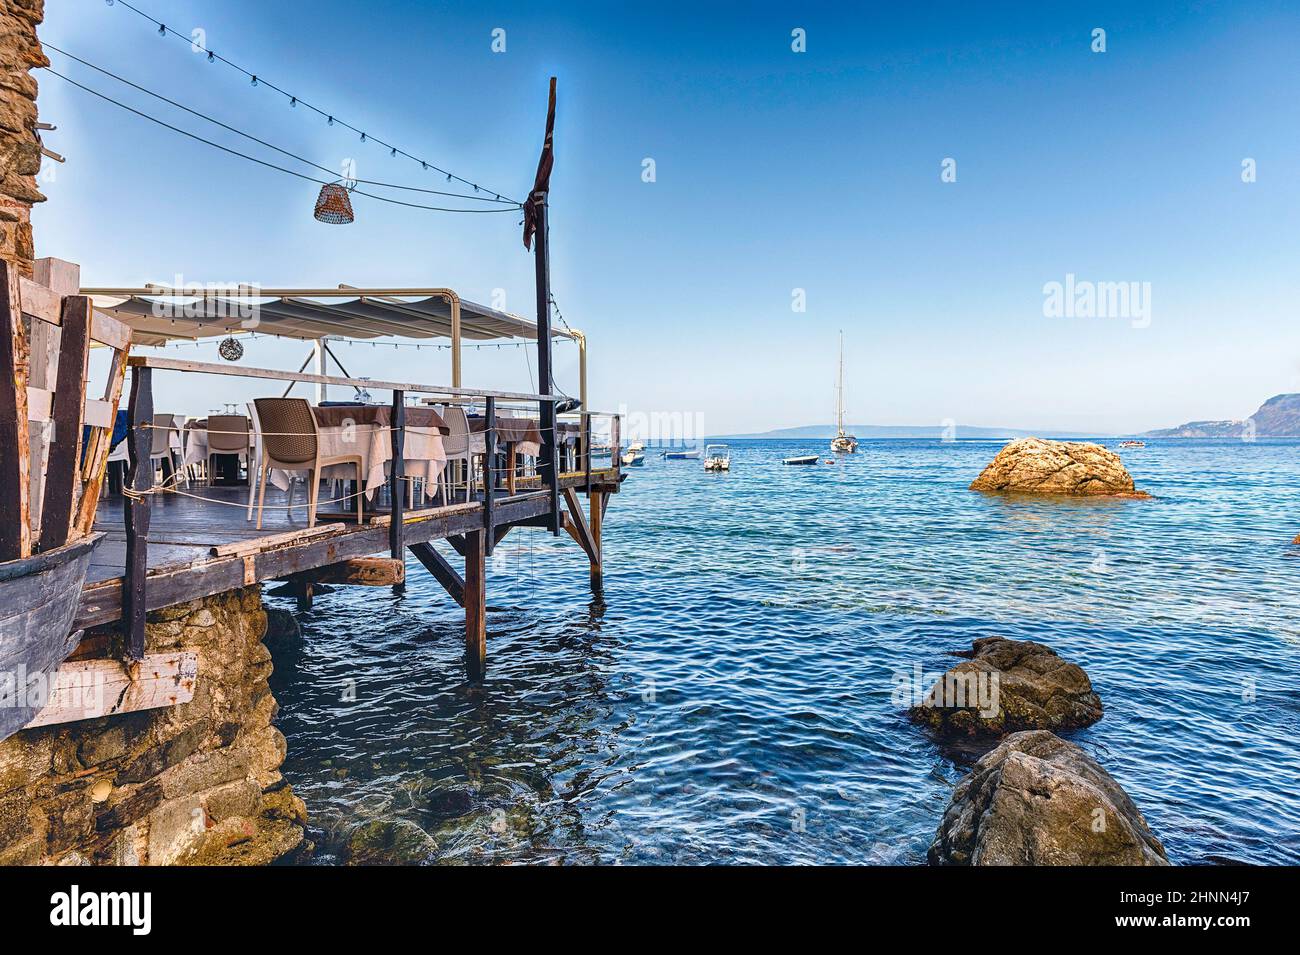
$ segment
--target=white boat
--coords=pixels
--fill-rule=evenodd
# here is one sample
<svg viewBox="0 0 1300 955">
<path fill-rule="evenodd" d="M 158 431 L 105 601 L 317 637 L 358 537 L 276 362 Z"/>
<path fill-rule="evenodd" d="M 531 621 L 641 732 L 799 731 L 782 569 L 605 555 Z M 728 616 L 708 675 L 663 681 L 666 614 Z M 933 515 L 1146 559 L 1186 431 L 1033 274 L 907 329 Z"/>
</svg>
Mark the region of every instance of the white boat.
<svg viewBox="0 0 1300 955">
<path fill-rule="evenodd" d="M 809 455 L 795 456 L 783 459 L 782 462 L 785 465 L 812 465 L 817 463 L 819 459 L 819 455 L 813 454 Z"/>
<path fill-rule="evenodd" d="M 643 453 L 636 451 L 630 449 L 621 456 L 621 463 L 625 466 L 632 466 L 639 467 L 644 466 L 645 458 Z"/>
<path fill-rule="evenodd" d="M 629 444 L 628 449 L 631 452 L 643 452 L 645 448 L 644 442 L 636 441 Z"/>
<path fill-rule="evenodd" d="M 840 336 L 840 348 L 838 382 L 836 391 L 837 405 L 837 434 L 831 441 L 831 451 L 839 453 L 855 453 L 858 445 L 856 437 L 846 433 L 844 428 L 843 375 L 843 336 L 841 331 Z"/>
<path fill-rule="evenodd" d="M 730 460 L 728 447 L 724 444 L 710 444 L 705 446 L 704 455 L 704 470 L 714 472 L 730 472 Z"/>
<path fill-rule="evenodd" d="M 670 451 L 665 451 L 660 454 L 662 458 L 669 460 L 699 459 L 702 452 L 698 449 L 692 450 Z"/>
</svg>

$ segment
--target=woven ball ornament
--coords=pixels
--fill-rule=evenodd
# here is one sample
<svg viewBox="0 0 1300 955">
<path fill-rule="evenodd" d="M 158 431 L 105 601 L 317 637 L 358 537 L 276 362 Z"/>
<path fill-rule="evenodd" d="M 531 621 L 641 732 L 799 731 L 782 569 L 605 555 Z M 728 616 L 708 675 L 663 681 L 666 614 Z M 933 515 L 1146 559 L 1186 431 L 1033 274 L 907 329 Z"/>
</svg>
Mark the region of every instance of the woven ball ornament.
<svg viewBox="0 0 1300 955">
<path fill-rule="evenodd" d="M 229 361 L 237 361 L 244 355 L 244 349 L 241 343 L 236 339 L 232 337 L 228 337 L 221 342 L 219 346 L 219 353 L 222 358 Z"/>
</svg>

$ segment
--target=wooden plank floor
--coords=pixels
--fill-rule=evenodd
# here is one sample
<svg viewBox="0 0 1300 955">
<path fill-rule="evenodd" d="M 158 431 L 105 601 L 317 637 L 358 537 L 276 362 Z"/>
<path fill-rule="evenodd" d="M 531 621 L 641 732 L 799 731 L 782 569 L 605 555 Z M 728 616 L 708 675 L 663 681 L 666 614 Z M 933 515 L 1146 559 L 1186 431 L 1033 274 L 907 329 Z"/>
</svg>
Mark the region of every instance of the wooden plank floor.
<svg viewBox="0 0 1300 955">
<path fill-rule="evenodd" d="M 247 486 L 215 486 L 195 485 L 180 490 L 212 500 L 207 502 L 176 494 L 155 495 L 151 500 L 151 524 L 148 549 L 148 563 L 151 568 L 174 565 L 207 558 L 213 546 L 308 528 L 303 488 L 297 489 L 292 510 L 285 509 L 288 494 L 273 487 L 267 488 L 262 530 L 257 530 L 255 513 L 253 520 L 246 520 Z M 87 583 L 122 577 L 125 564 L 124 498 L 113 495 L 100 500 L 94 529 L 107 535 L 92 557 Z M 335 514 L 326 515 L 326 510 L 338 505 L 324 505 L 318 514 L 317 525 L 340 520 Z"/>
<path fill-rule="evenodd" d="M 269 488 L 262 530 L 247 518 L 247 486 L 197 486 L 185 489 L 207 500 L 172 494 L 154 496 L 151 501 L 151 525 L 148 541 L 147 608 L 154 609 L 266 580 L 278 579 L 350 558 L 384 553 L 389 545 L 388 521 L 369 523 L 374 516 L 385 516 L 386 507 L 366 514 L 367 523 L 360 526 L 346 516 L 318 511 L 317 525 L 344 523 L 344 529 L 284 540 L 285 532 L 306 531 L 306 506 L 296 506 L 302 494 L 300 489 L 292 511 L 285 509 L 286 494 Z M 113 496 L 100 502 L 95 528 L 107 536 L 94 555 L 75 625 L 84 628 L 112 622 L 120 618 L 122 603 L 121 582 L 125 566 L 125 538 L 122 497 Z M 481 501 L 407 511 L 403 534 L 408 545 L 425 543 L 483 529 L 484 516 Z M 498 497 L 493 515 L 493 527 L 534 520 L 549 512 L 549 494 L 534 482 L 521 481 L 515 496 Z M 241 555 L 211 556 L 212 547 L 273 537 L 266 547 L 253 547 Z M 624 474 L 592 471 L 592 488 L 606 494 L 617 493 Z M 561 488 L 582 489 L 586 484 L 586 475 L 561 475 Z"/>
</svg>

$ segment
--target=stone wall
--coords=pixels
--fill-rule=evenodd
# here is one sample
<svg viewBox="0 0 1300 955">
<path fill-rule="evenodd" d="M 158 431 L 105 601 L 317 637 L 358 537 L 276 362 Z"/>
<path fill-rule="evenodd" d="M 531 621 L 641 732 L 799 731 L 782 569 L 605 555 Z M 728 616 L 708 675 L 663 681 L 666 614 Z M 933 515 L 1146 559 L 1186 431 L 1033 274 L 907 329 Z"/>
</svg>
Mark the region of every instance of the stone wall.
<svg viewBox="0 0 1300 955">
<path fill-rule="evenodd" d="M 264 864 L 294 851 L 302 844 L 305 807 L 282 779 L 279 769 L 285 755 L 285 738 L 271 724 L 277 708 L 266 681 L 273 667 L 263 639 L 268 621 L 257 585 L 151 613 L 146 636 L 147 653 L 192 650 L 199 656 L 193 701 L 171 707 L 23 731 L 0 743 L 0 864 Z"/>
<path fill-rule="evenodd" d="M 16 262 L 25 274 L 31 275 L 34 251 L 30 217 L 31 205 L 46 198 L 37 190 L 35 178 L 41 167 L 40 141 L 36 130 L 37 114 L 36 103 L 37 83 L 29 72 L 32 68 L 49 64 L 36 37 L 36 27 L 43 19 L 43 0 L 0 0 L 0 257 Z"/>
</svg>

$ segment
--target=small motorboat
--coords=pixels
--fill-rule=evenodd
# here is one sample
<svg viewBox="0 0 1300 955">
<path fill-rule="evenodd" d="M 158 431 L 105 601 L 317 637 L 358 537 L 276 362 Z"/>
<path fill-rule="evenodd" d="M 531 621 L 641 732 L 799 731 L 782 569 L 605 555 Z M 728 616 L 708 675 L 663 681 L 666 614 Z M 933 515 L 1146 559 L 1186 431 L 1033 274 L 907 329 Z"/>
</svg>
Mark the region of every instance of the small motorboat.
<svg viewBox="0 0 1300 955">
<path fill-rule="evenodd" d="M 636 467 L 644 467 L 645 459 L 644 453 L 630 449 L 620 456 L 621 463 L 625 466 Z"/>
<path fill-rule="evenodd" d="M 1144 442 L 1135 440 L 1126 440 L 1119 443 L 1119 447 L 1124 448 L 1145 448 L 1146 446 Z"/>
<path fill-rule="evenodd" d="M 728 447 L 724 444 L 710 444 L 705 446 L 704 457 L 704 470 L 712 472 L 730 472 L 730 460 Z"/>
<path fill-rule="evenodd" d="M 636 441 L 628 445 L 628 451 L 633 452 L 643 452 L 645 448 L 644 442 Z"/>
<path fill-rule="evenodd" d="M 806 455 L 789 457 L 782 460 L 783 465 L 815 465 L 819 459 L 819 455 L 814 454 L 810 455 Z"/>
<path fill-rule="evenodd" d="M 695 460 L 701 458 L 701 452 L 698 448 L 693 450 L 669 451 L 665 451 L 660 454 L 662 458 L 668 460 Z"/>
</svg>

